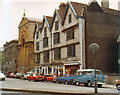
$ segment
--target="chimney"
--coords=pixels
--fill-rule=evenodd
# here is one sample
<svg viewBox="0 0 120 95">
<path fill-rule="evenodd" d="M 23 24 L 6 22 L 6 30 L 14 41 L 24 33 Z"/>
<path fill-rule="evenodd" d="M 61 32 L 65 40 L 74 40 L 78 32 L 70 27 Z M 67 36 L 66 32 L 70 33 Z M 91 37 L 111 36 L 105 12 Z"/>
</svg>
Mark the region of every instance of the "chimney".
<svg viewBox="0 0 120 95">
<path fill-rule="evenodd" d="M 65 9 L 66 5 L 65 3 L 61 2 L 59 8 L 59 10 L 61 10 Z"/>
<path fill-rule="evenodd" d="M 101 7 L 104 8 L 109 8 L 109 0 L 101 0 Z"/>
</svg>

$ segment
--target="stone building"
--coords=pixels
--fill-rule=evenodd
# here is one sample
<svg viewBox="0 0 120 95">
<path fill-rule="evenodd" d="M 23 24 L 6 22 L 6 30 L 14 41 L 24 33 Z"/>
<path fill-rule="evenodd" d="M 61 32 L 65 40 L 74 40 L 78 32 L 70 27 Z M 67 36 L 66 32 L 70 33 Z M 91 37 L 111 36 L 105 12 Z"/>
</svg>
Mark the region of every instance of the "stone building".
<svg viewBox="0 0 120 95">
<path fill-rule="evenodd" d="M 17 72 L 17 65 L 18 51 L 18 40 L 11 40 L 10 42 L 6 42 L 6 44 L 4 44 L 4 58 L 3 71 L 4 73 L 9 72 Z"/>
<path fill-rule="evenodd" d="M 38 47 L 38 50 L 35 49 L 36 57 L 35 61 L 36 60 L 40 60 L 37 62 L 37 68 L 35 65 L 35 71 L 38 72 L 46 74 L 55 73 L 59 74 L 63 73 L 74 74 L 74 73 L 77 69 L 81 69 L 94 68 L 93 63 L 93 58 L 92 54 L 89 50 L 89 48 L 90 44 L 94 42 L 100 45 L 100 49 L 97 53 L 96 57 L 97 69 L 101 70 L 105 73 L 114 73 L 118 71 L 116 70 L 118 57 L 116 52 L 118 52 L 117 46 L 117 42 L 116 41 L 118 37 L 118 11 L 109 8 L 109 2 L 103 2 L 106 0 L 102 0 L 101 4 L 102 8 L 97 2 L 94 2 L 97 0 L 92 0 L 87 4 L 83 4 L 75 2 L 67 2 L 66 4 L 62 3 L 61 4 L 58 10 L 55 10 L 51 23 L 49 23 L 47 18 L 45 16 L 42 22 L 46 22 L 47 27 L 44 25 L 39 26 L 39 32 L 35 27 L 34 38 L 34 44 L 37 49 Z M 36 23 L 36 28 L 38 26 Z M 46 41 L 44 36 L 46 36 Z"/>
<path fill-rule="evenodd" d="M 3 55 L 4 51 L 4 48 L 2 47 L 0 47 L 0 71 L 3 71 L 4 57 L 4 53 Z"/>
<path fill-rule="evenodd" d="M 18 27 L 19 31 L 18 47 L 18 71 L 21 72 L 26 72 L 32 70 L 34 70 L 34 49 L 33 34 L 35 26 L 35 22 L 37 21 L 41 21 L 39 19 L 26 17 L 25 14 L 25 12 L 20 23 Z"/>
</svg>

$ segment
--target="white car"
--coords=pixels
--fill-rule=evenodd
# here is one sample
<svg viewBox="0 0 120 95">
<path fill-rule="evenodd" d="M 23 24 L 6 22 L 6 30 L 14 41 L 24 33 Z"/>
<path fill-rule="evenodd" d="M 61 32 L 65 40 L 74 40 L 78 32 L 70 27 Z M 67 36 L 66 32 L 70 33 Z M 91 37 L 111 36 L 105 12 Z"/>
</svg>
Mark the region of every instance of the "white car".
<svg viewBox="0 0 120 95">
<path fill-rule="evenodd" d="M 0 80 L 5 81 L 5 76 L 1 71 L 0 74 Z"/>
</svg>

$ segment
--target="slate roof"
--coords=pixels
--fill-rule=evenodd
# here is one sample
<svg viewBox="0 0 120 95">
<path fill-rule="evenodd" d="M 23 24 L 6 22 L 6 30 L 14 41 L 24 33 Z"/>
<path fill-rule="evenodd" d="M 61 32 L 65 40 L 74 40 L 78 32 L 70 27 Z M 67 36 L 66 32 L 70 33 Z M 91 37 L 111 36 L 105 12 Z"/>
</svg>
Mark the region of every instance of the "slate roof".
<svg viewBox="0 0 120 95">
<path fill-rule="evenodd" d="M 43 21 L 41 19 L 37 18 L 26 17 L 28 21 L 36 21 L 34 22 L 39 21 L 37 22 Z"/>
<path fill-rule="evenodd" d="M 87 6 L 87 4 L 85 4 L 74 2 L 70 2 L 74 9 L 77 15 L 77 16 L 81 16 L 82 12 L 85 6 L 86 8 Z"/>
<path fill-rule="evenodd" d="M 52 19 L 54 17 L 49 16 L 46 16 L 49 26 L 51 25 Z"/>
</svg>

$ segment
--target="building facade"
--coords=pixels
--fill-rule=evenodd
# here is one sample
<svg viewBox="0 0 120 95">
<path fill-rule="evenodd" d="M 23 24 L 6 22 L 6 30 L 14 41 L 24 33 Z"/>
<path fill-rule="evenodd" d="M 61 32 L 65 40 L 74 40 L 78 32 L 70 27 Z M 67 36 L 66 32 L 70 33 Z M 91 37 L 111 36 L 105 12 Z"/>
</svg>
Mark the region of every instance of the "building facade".
<svg viewBox="0 0 120 95">
<path fill-rule="evenodd" d="M 3 71 L 4 57 L 4 48 L 2 47 L 0 47 L 0 71 Z"/>
<path fill-rule="evenodd" d="M 25 16 L 25 12 L 24 14 L 18 28 L 19 29 L 19 33 L 18 46 L 18 71 L 21 72 L 26 72 L 32 70 L 34 70 L 34 49 L 33 34 L 35 26 L 35 22 L 38 21 L 39 21 L 39 19 L 31 18 Z"/>
<path fill-rule="evenodd" d="M 89 50 L 89 48 L 90 44 L 94 42 L 100 45 L 100 49 L 97 53 L 96 60 L 97 65 L 97 69 L 101 70 L 105 73 L 114 73 L 116 72 L 117 62 L 118 57 L 116 52 L 119 50 L 115 47 L 117 47 L 117 43 L 116 41 L 118 37 L 118 11 L 109 8 L 109 2 L 103 2 L 104 0 L 101 3 L 101 8 L 98 3 L 93 1 L 88 3 L 88 5 L 75 2 L 68 2 L 65 4 L 63 3 L 59 6 L 59 10 L 55 10 L 54 14 L 53 15 L 52 20 L 49 19 L 45 16 L 43 19 L 43 23 L 38 27 L 37 22 L 35 26 L 39 28 L 35 28 L 34 42 L 35 48 L 34 50 L 36 55 L 35 59 L 37 64 L 37 67 L 35 64 L 35 71 L 40 73 L 49 74 L 66 74 L 64 73 L 70 74 L 74 74 L 74 73 L 77 69 L 81 69 L 94 68 L 93 63 L 93 59 L 92 54 Z"/>
<path fill-rule="evenodd" d="M 3 71 L 4 73 L 11 72 L 17 72 L 17 67 L 18 53 L 18 40 L 13 40 L 9 42 L 6 42 L 6 44 L 4 44 L 4 58 Z"/>
</svg>

